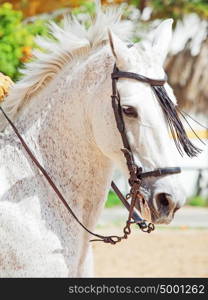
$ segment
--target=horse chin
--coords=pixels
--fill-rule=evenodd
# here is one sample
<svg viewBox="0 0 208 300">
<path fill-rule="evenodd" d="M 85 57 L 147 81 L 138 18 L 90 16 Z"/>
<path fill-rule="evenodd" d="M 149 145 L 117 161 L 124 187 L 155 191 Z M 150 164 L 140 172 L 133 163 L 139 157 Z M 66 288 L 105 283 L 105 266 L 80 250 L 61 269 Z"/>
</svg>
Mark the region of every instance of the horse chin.
<svg viewBox="0 0 208 300">
<path fill-rule="evenodd" d="M 154 216 L 153 214 L 152 216 L 152 222 L 155 224 L 166 224 L 166 225 L 170 224 L 173 218 L 174 217 L 159 217 L 159 218 Z"/>
</svg>

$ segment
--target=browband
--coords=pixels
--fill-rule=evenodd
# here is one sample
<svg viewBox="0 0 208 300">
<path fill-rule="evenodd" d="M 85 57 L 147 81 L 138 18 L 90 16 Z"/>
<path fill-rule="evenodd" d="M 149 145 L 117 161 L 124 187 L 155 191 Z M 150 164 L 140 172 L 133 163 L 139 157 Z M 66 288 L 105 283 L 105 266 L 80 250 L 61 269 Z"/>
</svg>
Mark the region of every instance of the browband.
<svg viewBox="0 0 208 300">
<path fill-rule="evenodd" d="M 146 83 L 150 84 L 152 86 L 163 86 L 164 84 L 167 80 L 167 75 L 165 75 L 165 78 L 160 80 L 156 79 L 152 79 L 136 73 L 130 72 L 119 71 L 118 69 L 114 67 L 114 71 L 111 76 L 113 78 L 111 79 L 127 78 L 137 80 Z"/>
</svg>

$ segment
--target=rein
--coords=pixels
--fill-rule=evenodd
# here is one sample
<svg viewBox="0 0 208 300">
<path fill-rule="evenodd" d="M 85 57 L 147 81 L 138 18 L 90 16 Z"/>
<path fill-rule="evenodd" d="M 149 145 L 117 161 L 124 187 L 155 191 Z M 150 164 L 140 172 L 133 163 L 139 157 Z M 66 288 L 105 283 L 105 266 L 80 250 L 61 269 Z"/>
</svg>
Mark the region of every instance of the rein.
<svg viewBox="0 0 208 300">
<path fill-rule="evenodd" d="M 141 184 L 143 179 L 149 177 L 157 177 L 170 175 L 180 173 L 181 169 L 177 167 L 173 168 L 160 168 L 147 172 L 143 172 L 142 168 L 136 165 L 126 132 L 124 119 L 120 102 L 120 97 L 116 85 L 118 78 L 127 78 L 136 80 L 150 84 L 151 87 L 159 86 L 163 86 L 166 80 L 159 80 L 151 79 L 135 73 L 119 71 L 115 64 L 111 77 L 112 79 L 112 105 L 118 130 L 120 132 L 123 144 L 123 149 L 121 149 L 125 157 L 129 173 L 129 178 L 130 192 L 124 197 L 121 192 L 113 181 L 111 182 L 111 186 L 121 201 L 129 212 L 128 218 L 124 227 L 122 236 L 118 236 L 114 235 L 106 236 L 94 233 L 85 226 L 78 218 L 71 208 L 62 194 L 45 169 L 36 158 L 19 132 L 17 128 L 0 105 L 0 109 L 6 119 L 14 131 L 20 142 L 32 161 L 43 175 L 62 203 L 77 222 L 83 229 L 96 238 L 90 241 L 102 241 L 106 243 L 115 244 L 124 239 L 127 239 L 131 232 L 130 224 L 137 224 L 142 231 L 149 233 L 154 230 L 154 224 L 150 223 L 147 224 L 145 220 L 135 211 L 135 206 L 138 200 L 148 205 L 140 191 Z"/>
</svg>

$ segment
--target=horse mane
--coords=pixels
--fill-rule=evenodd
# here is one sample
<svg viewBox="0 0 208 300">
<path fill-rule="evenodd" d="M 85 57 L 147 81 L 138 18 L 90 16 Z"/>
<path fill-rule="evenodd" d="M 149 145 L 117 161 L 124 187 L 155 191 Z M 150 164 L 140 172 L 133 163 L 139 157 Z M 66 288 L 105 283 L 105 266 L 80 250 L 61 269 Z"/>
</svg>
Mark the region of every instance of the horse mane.
<svg viewBox="0 0 208 300">
<path fill-rule="evenodd" d="M 81 57 L 89 55 L 91 51 L 96 49 L 108 42 L 108 37 L 107 33 L 109 28 L 122 39 L 124 35 L 127 40 L 131 33 L 132 28 L 129 21 L 121 21 L 122 12 L 123 12 L 122 6 L 117 7 L 109 7 L 104 10 L 101 7 L 100 1 L 96 1 L 96 11 L 95 18 L 91 20 L 92 24 L 88 29 L 75 18 L 69 15 L 64 18 L 63 26 L 61 27 L 53 22 L 49 22 L 49 30 L 51 38 L 37 36 L 36 43 L 43 51 L 37 49 L 33 51 L 33 60 L 30 62 L 25 64 L 25 68 L 21 71 L 24 76 L 16 83 L 12 87 L 6 99 L 2 104 L 3 108 L 12 119 L 19 113 L 22 108 L 29 101 L 27 100 L 42 90 L 48 81 L 54 78 L 55 75 L 67 64 L 69 64 Z M 4 130 L 5 124 L 4 119 L 0 115 L 0 131 Z"/>
</svg>

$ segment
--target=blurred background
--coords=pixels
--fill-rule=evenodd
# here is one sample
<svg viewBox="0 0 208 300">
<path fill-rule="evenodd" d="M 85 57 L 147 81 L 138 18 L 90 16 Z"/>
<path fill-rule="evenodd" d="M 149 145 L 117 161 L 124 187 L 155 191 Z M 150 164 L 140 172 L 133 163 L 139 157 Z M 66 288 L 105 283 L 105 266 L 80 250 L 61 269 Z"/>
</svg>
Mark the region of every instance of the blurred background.
<svg viewBox="0 0 208 300">
<path fill-rule="evenodd" d="M 128 241 L 113 248 L 107 245 L 95 245 L 96 271 L 97 276 L 107 276 L 127 277 L 135 276 L 152 277 L 156 276 L 167 277 L 208 277 L 208 149 L 207 145 L 208 133 L 208 0 L 182 0 L 178 1 L 168 0 L 102 0 L 103 6 L 124 4 L 124 10 L 123 19 L 132 22 L 134 26 L 134 36 L 131 42 L 138 42 L 145 38 L 151 37 L 151 30 L 160 23 L 162 19 L 174 18 L 173 36 L 168 57 L 165 64 L 165 69 L 168 75 L 168 81 L 173 88 L 178 100 L 179 107 L 205 126 L 203 127 L 188 117 L 188 121 L 198 136 L 206 145 L 201 144 L 189 127 L 185 122 L 189 137 L 204 151 L 196 158 L 191 159 L 186 157 L 179 158 L 182 169 L 181 180 L 185 190 L 187 198 L 186 206 L 178 212 L 172 224 L 167 226 L 158 226 L 157 232 L 148 237 L 135 229 L 133 235 Z M 52 20 L 61 25 L 64 14 L 75 15 L 85 26 L 89 26 L 92 18 L 95 13 L 95 4 L 93 0 L 18 0 L 0 1 L 0 72 L 11 77 L 14 82 L 21 77 L 21 67 L 32 58 L 32 49 L 36 48 L 35 36 L 39 35 L 48 36 L 47 23 Z M 109 191 L 108 200 L 97 228 L 104 232 L 120 231 L 126 218 L 126 212 L 113 192 Z M 115 171 L 115 180 L 123 192 L 127 192 L 128 186 L 125 180 L 118 171 Z"/>
</svg>

